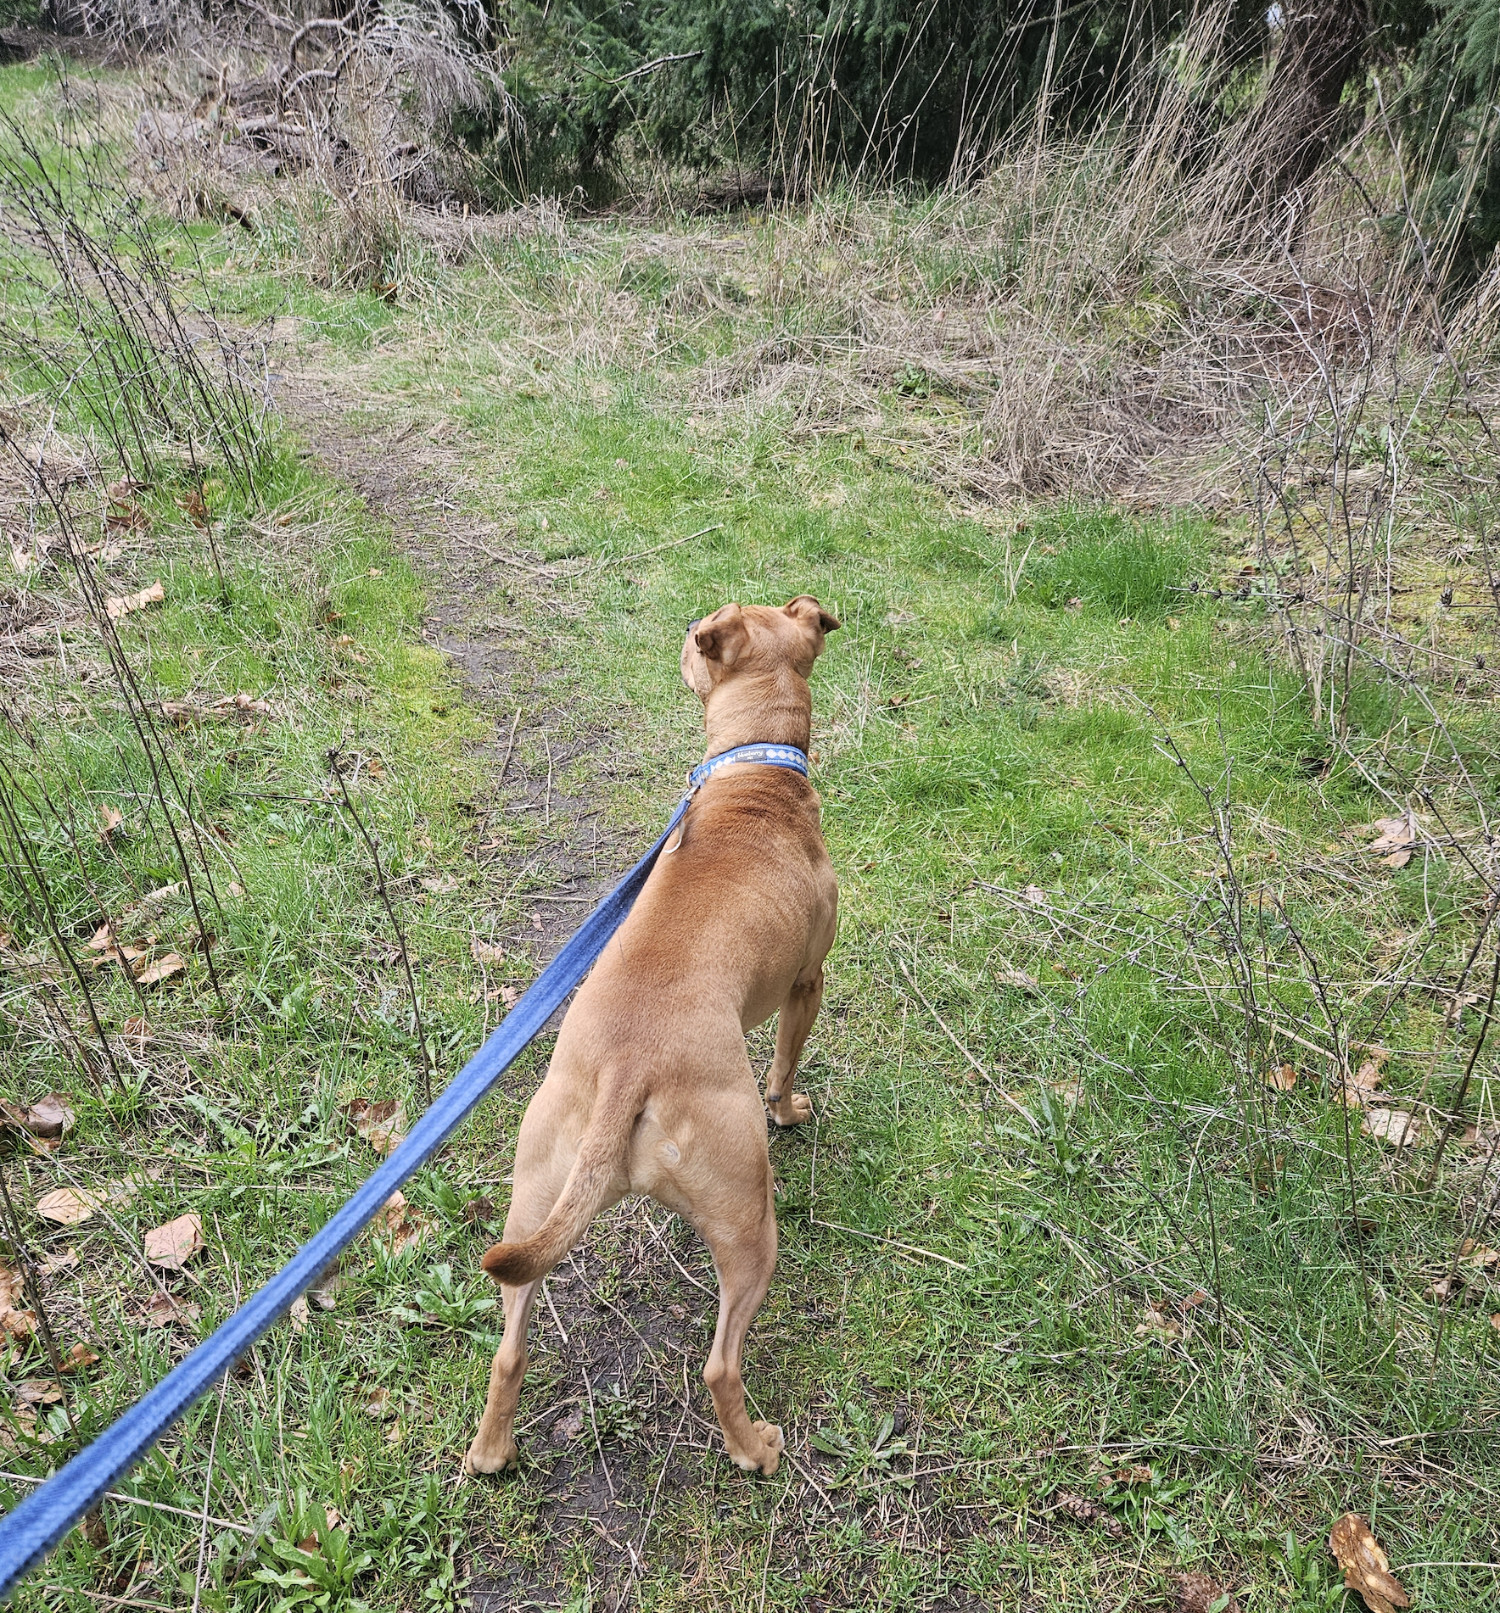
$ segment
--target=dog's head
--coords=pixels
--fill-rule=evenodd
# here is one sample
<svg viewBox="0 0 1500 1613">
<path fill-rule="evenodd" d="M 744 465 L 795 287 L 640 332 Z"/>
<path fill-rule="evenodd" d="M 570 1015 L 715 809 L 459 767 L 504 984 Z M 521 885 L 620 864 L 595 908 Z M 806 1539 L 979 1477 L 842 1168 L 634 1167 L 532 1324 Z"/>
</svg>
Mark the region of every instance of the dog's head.
<svg viewBox="0 0 1500 1613">
<path fill-rule="evenodd" d="M 681 653 L 681 672 L 685 684 L 706 702 L 714 689 L 731 676 L 778 674 L 789 669 L 805 680 L 824 647 L 825 635 L 838 629 L 841 624 L 811 596 L 800 595 L 781 608 L 729 604 L 690 625 Z"/>
</svg>

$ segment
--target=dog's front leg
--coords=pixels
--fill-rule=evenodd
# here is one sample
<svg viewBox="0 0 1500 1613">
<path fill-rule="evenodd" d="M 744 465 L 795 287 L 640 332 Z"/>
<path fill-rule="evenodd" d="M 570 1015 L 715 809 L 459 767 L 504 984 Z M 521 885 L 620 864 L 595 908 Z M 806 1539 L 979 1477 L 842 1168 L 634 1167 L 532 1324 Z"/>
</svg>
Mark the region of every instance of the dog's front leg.
<svg viewBox="0 0 1500 1613">
<path fill-rule="evenodd" d="M 799 1060 L 821 1005 L 824 987 L 824 972 L 820 961 L 816 971 L 795 982 L 780 1010 L 774 1058 L 766 1079 L 765 1098 L 766 1106 L 776 1124 L 785 1127 L 804 1122 L 813 1117 L 810 1098 L 792 1090 Z"/>
<path fill-rule="evenodd" d="M 492 1362 L 486 1402 L 479 1429 L 464 1459 L 464 1472 L 471 1474 L 495 1473 L 513 1465 L 519 1456 L 514 1434 L 514 1420 L 527 1362 L 527 1340 L 531 1312 L 541 1279 L 516 1287 L 502 1285 L 504 1324 L 502 1340 Z"/>
</svg>

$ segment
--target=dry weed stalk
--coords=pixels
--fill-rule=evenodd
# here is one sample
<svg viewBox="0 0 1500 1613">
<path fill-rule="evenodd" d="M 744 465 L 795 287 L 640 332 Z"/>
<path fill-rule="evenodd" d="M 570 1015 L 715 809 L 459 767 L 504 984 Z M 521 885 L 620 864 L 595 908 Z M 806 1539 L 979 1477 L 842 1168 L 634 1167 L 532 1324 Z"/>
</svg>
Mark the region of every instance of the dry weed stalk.
<svg viewBox="0 0 1500 1613">
<path fill-rule="evenodd" d="M 275 235 L 277 212 L 289 207 L 303 267 L 325 285 L 369 287 L 397 295 L 412 291 L 428 269 L 427 255 L 457 256 L 470 244 L 466 221 L 477 197 L 469 158 L 451 130 L 458 116 L 483 111 L 501 142 L 520 133 L 520 114 L 501 77 L 499 60 L 468 43 L 454 9 L 432 0 L 398 0 L 373 9 L 312 18 L 250 3 L 231 7 L 208 23 L 179 14 L 169 81 L 176 106 L 148 108 L 137 123 L 136 140 L 182 216 L 219 216 Z"/>
<path fill-rule="evenodd" d="M 263 451 L 267 403 L 253 346 L 220 321 L 190 239 L 173 244 L 189 254 L 197 305 L 187 310 L 174 284 L 183 267 L 168 260 L 137 199 L 123 191 L 77 104 L 64 95 L 57 154 L 44 152 L 26 129 L 7 115 L 0 115 L 0 194 L 6 202 L 0 233 L 0 265 L 5 271 L 5 298 L 0 310 L 0 346 L 36 391 L 21 407 L 48 410 L 49 423 L 33 446 L 42 464 L 59 406 L 101 435 L 120 473 L 149 480 L 157 473 L 165 443 L 181 445 L 202 498 L 201 453 L 218 459 L 233 482 L 248 495 Z"/>
</svg>

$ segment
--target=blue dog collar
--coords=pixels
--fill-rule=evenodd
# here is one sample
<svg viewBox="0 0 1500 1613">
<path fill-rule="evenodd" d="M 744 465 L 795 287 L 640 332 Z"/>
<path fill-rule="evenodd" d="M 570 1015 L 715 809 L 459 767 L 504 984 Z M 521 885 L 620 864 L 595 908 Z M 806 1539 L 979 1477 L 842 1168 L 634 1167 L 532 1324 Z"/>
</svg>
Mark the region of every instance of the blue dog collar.
<svg viewBox="0 0 1500 1613">
<path fill-rule="evenodd" d="M 767 743 L 753 743 L 735 747 L 711 757 L 690 772 L 688 777 L 689 793 L 695 792 L 724 766 L 741 763 L 756 763 L 784 768 L 808 778 L 810 769 L 807 756 L 801 749 L 787 745 Z"/>
</svg>

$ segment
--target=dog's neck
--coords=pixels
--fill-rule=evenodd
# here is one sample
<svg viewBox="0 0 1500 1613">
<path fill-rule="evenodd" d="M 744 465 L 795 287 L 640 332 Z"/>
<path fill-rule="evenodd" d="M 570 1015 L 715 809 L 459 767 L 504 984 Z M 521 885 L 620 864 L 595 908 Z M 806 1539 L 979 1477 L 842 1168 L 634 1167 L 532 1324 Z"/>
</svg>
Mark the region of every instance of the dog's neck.
<svg viewBox="0 0 1500 1613">
<path fill-rule="evenodd" d="M 704 706 L 708 758 L 738 746 L 760 742 L 793 746 L 806 752 L 810 743 L 811 693 L 806 680 L 789 668 L 754 677 L 733 678 L 712 690 Z"/>
</svg>

